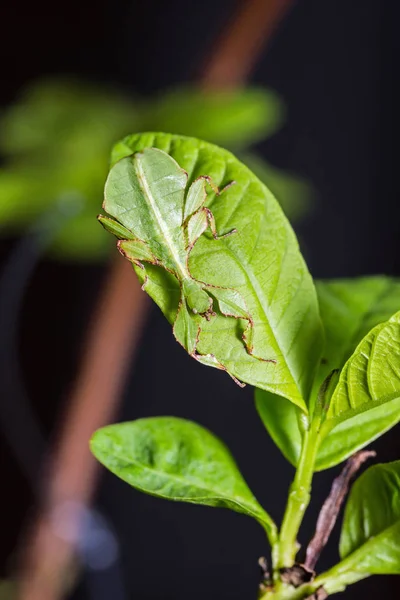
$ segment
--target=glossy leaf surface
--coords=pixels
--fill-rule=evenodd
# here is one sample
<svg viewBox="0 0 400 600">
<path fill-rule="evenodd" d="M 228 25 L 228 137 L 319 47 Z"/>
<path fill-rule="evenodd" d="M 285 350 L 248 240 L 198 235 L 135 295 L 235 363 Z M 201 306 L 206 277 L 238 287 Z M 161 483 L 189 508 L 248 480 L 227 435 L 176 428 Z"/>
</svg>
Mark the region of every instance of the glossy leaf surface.
<svg viewBox="0 0 400 600">
<path fill-rule="evenodd" d="M 192 138 L 150 133 L 128 137 L 115 147 L 113 158 L 117 168 L 128 157 L 147 148 L 155 147 L 168 153 L 188 175 L 189 185 L 202 176 L 208 177 L 220 190 L 235 182 L 219 195 L 207 188 L 206 208 L 213 214 L 218 234 L 236 233 L 225 237 L 214 238 L 208 231 L 199 238 L 190 253 L 188 264 L 193 279 L 206 284 L 217 300 L 212 318 L 202 320 L 197 349 L 199 355 L 214 356 L 220 365 L 237 379 L 285 396 L 305 410 L 304 398 L 308 395 L 321 347 L 321 326 L 313 283 L 302 258 L 293 232 L 274 197 L 260 181 L 230 153 L 213 145 Z M 159 265 L 146 266 L 146 273 L 139 267 L 135 268 L 142 281 L 146 281 L 146 290 L 159 305 L 171 323 L 175 321 L 178 309 L 181 285 L 173 271 L 174 278 L 168 277 L 169 293 L 159 291 L 165 280 Z M 245 320 L 242 315 L 228 316 L 222 307 L 222 298 L 218 297 L 218 287 L 233 291 L 244 301 L 249 317 Z M 231 298 L 229 303 L 238 307 L 242 303 Z M 117 218 L 129 229 L 129 223 Z"/>
<path fill-rule="evenodd" d="M 400 311 L 387 321 L 373 328 L 361 342 L 345 365 L 341 373 L 338 385 L 333 395 L 329 409 L 326 424 L 330 425 L 332 421 L 337 423 L 355 416 L 376 406 L 383 405 L 400 397 Z"/>
<path fill-rule="evenodd" d="M 341 369 L 353 352 L 358 344 L 374 326 L 387 320 L 400 309 L 400 281 L 389 277 L 379 276 L 373 276 L 346 280 L 316 281 L 319 305 L 325 333 L 325 346 L 323 356 L 323 360 L 316 378 L 317 387 L 333 369 Z"/>
<path fill-rule="evenodd" d="M 266 530 L 272 531 L 274 527 L 269 517 L 255 499 L 239 471 L 234 460 L 225 445 L 207 430 L 196 423 L 173 417 L 156 417 L 108 426 L 96 432 L 91 440 L 91 449 L 98 460 L 112 472 L 137 489 L 152 495 L 172 500 L 228 508 L 252 517 L 261 523 Z"/>
<path fill-rule="evenodd" d="M 350 356 L 362 338 L 372 327 L 389 319 L 400 305 L 400 282 L 392 278 L 375 276 L 348 280 L 317 281 L 316 285 L 323 323 L 325 328 L 326 344 L 323 357 L 329 363 L 321 365 L 318 377 L 319 381 L 328 374 L 329 369 L 340 368 Z M 395 398 L 380 406 L 376 406 L 352 417 L 350 415 L 328 432 L 321 444 L 316 461 L 316 469 L 321 470 L 331 467 L 343 461 L 356 451 L 371 442 L 393 426 L 400 420 L 400 398 Z M 301 437 L 297 424 L 296 410 L 294 406 L 287 402 L 276 403 L 278 399 L 266 392 L 256 390 L 256 406 L 269 433 L 288 460 L 295 465 L 299 456 Z"/>
<path fill-rule="evenodd" d="M 269 434 L 284 456 L 293 466 L 297 465 L 300 456 L 302 440 L 298 424 L 297 412 L 299 409 L 292 403 L 269 392 L 259 389 L 255 389 L 255 403 L 257 411 L 263 423 Z"/>
</svg>

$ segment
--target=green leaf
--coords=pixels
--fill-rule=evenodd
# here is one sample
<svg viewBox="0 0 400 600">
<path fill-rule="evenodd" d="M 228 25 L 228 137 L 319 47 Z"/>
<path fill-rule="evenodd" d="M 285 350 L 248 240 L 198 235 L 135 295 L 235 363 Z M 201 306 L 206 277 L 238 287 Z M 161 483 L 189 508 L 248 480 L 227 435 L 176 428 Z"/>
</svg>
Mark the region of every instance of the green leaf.
<svg viewBox="0 0 400 600">
<path fill-rule="evenodd" d="M 320 367 L 317 377 L 318 382 L 314 388 L 314 396 L 323 379 L 335 368 L 340 368 L 351 355 L 362 338 L 376 325 L 389 319 L 400 305 L 400 282 L 392 278 L 379 276 L 346 280 L 317 281 L 316 284 L 322 318 L 325 329 L 326 344 L 323 356 L 324 360 Z M 396 398 L 378 406 L 369 405 L 368 411 L 347 416 L 342 422 L 330 422 L 318 452 L 316 463 L 316 470 L 320 471 L 334 466 L 374 440 L 396 424 L 400 419 L 400 398 Z M 296 408 L 290 403 L 281 401 L 275 396 L 256 389 L 256 403 L 257 409 L 269 433 L 284 455 L 292 464 L 296 465 L 299 457 L 301 435 L 297 425 Z M 334 429 L 327 430 L 334 424 Z"/>
<path fill-rule="evenodd" d="M 205 91 L 195 88 L 178 88 L 166 92 L 155 100 L 148 102 L 143 118 L 143 130 L 158 131 L 172 131 L 177 134 L 194 136 L 211 142 L 236 148 L 245 146 L 270 136 L 282 126 L 284 111 L 281 101 L 275 92 L 271 90 L 252 88 L 233 90 Z"/>
<path fill-rule="evenodd" d="M 135 212 L 132 200 L 136 184 L 132 178 L 137 158 L 122 160 L 134 154 L 153 147 L 165 151 L 188 175 L 188 186 L 200 177 L 206 177 L 221 189 L 235 182 L 218 195 L 207 187 L 206 208 L 211 228 L 215 219 L 217 233 L 212 236 L 207 232 L 200 237 L 190 251 L 188 266 L 192 278 L 197 282 L 205 282 L 201 286 L 206 293 L 213 287 L 234 290 L 235 294 L 229 300 L 230 305 L 243 305 L 235 299 L 241 296 L 248 311 L 248 318 L 229 317 L 220 310 L 215 302 L 211 313 L 201 320 L 201 330 L 196 348 L 198 355 L 214 357 L 218 366 L 240 380 L 288 398 L 304 410 L 321 350 L 322 334 L 314 286 L 300 253 L 294 233 L 273 196 L 263 184 L 229 152 L 200 140 L 173 135 L 149 133 L 128 137 L 116 146 L 112 160 L 116 169 L 127 169 L 128 174 L 125 178 L 112 177 L 114 189 L 120 186 L 118 193 L 111 202 L 111 209 L 106 199 L 105 209 L 114 211 L 117 203 L 121 204 L 121 212 L 116 218 L 129 229 L 143 219 L 142 212 Z M 189 300 L 181 282 L 187 276 L 181 268 L 181 276 L 171 263 L 161 263 L 157 254 L 159 265 L 167 267 L 175 277 L 175 288 L 170 277 L 169 282 L 174 300 L 164 291 L 160 294 L 162 283 L 158 278 L 162 270 L 157 264 L 146 267 L 147 281 L 137 266 L 136 271 L 141 279 L 146 281 L 146 290 L 159 306 L 172 324 L 176 319 L 181 288 L 184 300 Z M 179 256 L 184 256 L 178 223 L 182 216 L 181 212 L 174 219 L 174 229 L 169 238 L 174 240 Z M 149 179 L 154 178 L 154 173 L 148 173 Z"/>
<path fill-rule="evenodd" d="M 338 384 L 332 397 L 327 417 L 327 424 L 342 422 L 363 412 L 375 407 L 397 399 L 400 395 L 400 311 L 388 321 L 374 327 L 358 346 L 342 370 Z"/>
<path fill-rule="evenodd" d="M 392 400 L 388 401 L 380 406 L 376 406 L 354 416 L 347 418 L 334 427 L 323 440 L 319 449 L 316 464 L 316 471 L 323 470 L 334 466 L 345 460 L 355 452 L 369 444 L 386 432 L 399 422 L 400 418 L 400 396 Z"/>
<path fill-rule="evenodd" d="M 109 253 L 110 246 L 95 221 L 108 167 L 109 148 L 125 132 L 139 127 L 140 117 L 138 104 L 127 100 L 113 91 L 84 83 L 65 80 L 38 81 L 25 90 L 17 102 L 3 112 L 0 123 L 0 148 L 5 156 L 4 166 L 0 171 L 0 225 L 7 231 L 14 232 L 24 228 L 57 203 L 71 204 L 71 211 L 78 197 L 85 208 L 71 220 L 57 237 L 51 249 L 53 255 L 64 260 L 92 261 L 102 259 Z"/>
<path fill-rule="evenodd" d="M 400 460 L 387 464 L 381 464 L 373 466 L 363 473 L 353 486 L 346 506 L 340 542 L 340 554 L 342 559 L 347 559 L 345 570 L 352 570 L 357 574 L 400 574 Z"/>
<path fill-rule="evenodd" d="M 294 404 L 267 391 L 255 389 L 255 403 L 257 411 L 263 423 L 269 434 L 284 456 L 293 466 L 297 466 L 301 451 L 302 439 L 298 424 L 298 408 Z"/>
<path fill-rule="evenodd" d="M 322 362 L 318 371 L 315 388 L 319 388 L 320 384 L 333 369 L 341 369 L 362 339 L 374 326 L 389 319 L 400 308 L 400 281 L 389 277 L 379 276 L 373 276 L 346 280 L 316 281 L 316 285 L 321 316 L 325 332 L 325 345 Z"/>
<path fill-rule="evenodd" d="M 400 398 L 391 401 L 345 420 L 337 425 L 323 439 L 318 451 L 315 467 L 315 471 L 321 471 L 332 467 L 345 460 L 355 452 L 382 435 L 400 421 Z M 298 426 L 297 407 L 290 402 L 271 393 L 255 389 L 256 407 L 261 419 L 269 434 L 284 456 L 293 466 L 297 466 L 300 455 L 302 437 Z"/>
<path fill-rule="evenodd" d="M 98 460 L 111 471 L 129 484 L 143 492 L 166 499 L 205 505 L 228 508 L 255 518 L 274 539 L 275 525 L 254 497 L 239 471 L 234 460 L 225 445 L 207 430 L 196 423 L 173 417 L 158 417 L 142 419 L 132 422 L 107 426 L 96 432 L 91 441 L 91 450 Z"/>
<path fill-rule="evenodd" d="M 400 307 L 400 281 L 389 277 L 374 276 L 347 280 L 321 281 L 316 282 L 321 314 L 325 330 L 326 344 L 323 356 L 327 363 L 321 365 L 317 378 L 318 383 L 334 368 L 342 368 L 363 338 L 373 327 L 388 320 Z M 341 462 L 358 450 L 370 443 L 396 424 L 400 419 L 400 398 L 395 398 L 384 403 L 380 406 L 368 403 L 368 410 L 361 412 L 347 413 L 344 419 L 338 419 L 334 427 L 323 440 L 318 453 L 317 470 L 326 469 Z M 381 377 L 386 377 L 383 370 Z"/>
<path fill-rule="evenodd" d="M 319 468 L 325 468 L 340 461 L 355 450 L 365 445 L 386 431 L 400 420 L 400 311 L 388 321 L 376 326 L 361 342 L 342 370 L 338 384 L 332 397 L 326 420 L 322 427 L 322 432 L 328 432 L 335 427 L 320 447 Z"/>
<path fill-rule="evenodd" d="M 17 599 L 18 595 L 18 586 L 16 582 L 12 580 L 0 580 L 0 600 L 12 600 Z"/>
</svg>

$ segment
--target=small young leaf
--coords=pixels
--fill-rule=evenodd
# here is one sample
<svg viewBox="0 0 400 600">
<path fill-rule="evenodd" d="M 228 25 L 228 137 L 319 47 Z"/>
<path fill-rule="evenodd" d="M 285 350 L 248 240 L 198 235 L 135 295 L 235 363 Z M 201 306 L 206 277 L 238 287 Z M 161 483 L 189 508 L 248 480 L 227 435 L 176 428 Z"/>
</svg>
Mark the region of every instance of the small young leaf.
<svg viewBox="0 0 400 600">
<path fill-rule="evenodd" d="M 363 473 L 353 486 L 346 506 L 340 542 L 340 552 L 341 558 L 346 560 L 347 569 L 352 570 L 357 574 L 400 574 L 400 461 L 372 466 Z"/>
<path fill-rule="evenodd" d="M 382 435 L 400 421 L 400 395 L 399 397 L 362 413 L 358 413 L 354 417 L 346 419 L 334 427 L 323 440 L 319 449 L 316 462 L 316 470 L 320 471 L 334 466 L 345 460 L 355 452 L 361 449 Z"/>
<path fill-rule="evenodd" d="M 275 525 L 251 493 L 226 446 L 207 430 L 195 423 L 174 417 L 158 417 L 142 419 L 132 422 L 107 426 L 96 432 L 91 441 L 91 450 L 98 460 L 112 472 L 134 487 L 148 494 L 172 500 L 228 508 L 255 518 L 273 539 L 275 534 Z"/>
<path fill-rule="evenodd" d="M 219 236 L 237 231 L 226 237 L 211 236 L 207 231 L 198 239 L 190 253 L 187 265 L 193 280 L 201 283 L 202 290 L 212 295 L 211 289 L 223 288 L 232 290 L 242 298 L 234 304 L 247 307 L 247 314 L 242 318 L 224 315 L 224 309 L 218 310 L 217 301 L 202 321 L 196 352 L 201 356 L 214 356 L 214 366 L 225 369 L 237 379 L 286 397 L 306 411 L 305 400 L 309 395 L 315 370 L 321 351 L 322 333 L 314 286 L 300 253 L 294 234 L 276 201 L 264 185 L 229 152 L 200 140 L 173 135 L 148 133 L 128 137 L 115 147 L 112 160 L 116 169 L 123 169 L 151 148 L 157 148 L 168 154 L 180 168 L 188 172 L 188 186 L 202 176 L 210 179 L 221 191 L 229 184 L 235 183 L 218 195 L 211 190 L 207 193 L 206 208 L 214 216 Z M 111 202 L 122 206 L 119 214 L 111 207 L 109 195 L 104 208 L 117 218 L 139 238 L 143 239 L 136 230 L 139 216 L 129 198 L 135 194 L 130 169 L 118 185 L 124 184 Z M 160 307 L 172 324 L 175 320 L 179 302 L 174 307 L 167 293 L 160 293 L 163 284 L 158 279 L 161 269 L 154 267 L 149 269 L 146 290 Z M 160 265 L 169 268 L 177 276 L 172 265 L 159 260 Z M 183 233 L 177 229 L 173 239 L 177 240 Z M 135 268 L 138 275 L 143 280 L 140 268 Z M 109 182 L 116 182 L 114 175 L 110 175 Z M 179 214 L 182 220 L 183 210 L 181 206 Z M 213 295 L 218 300 L 217 290 Z"/>
<path fill-rule="evenodd" d="M 338 384 L 331 401 L 326 422 L 328 426 L 338 423 L 377 406 L 385 404 L 400 397 L 400 311 L 388 321 L 374 327 L 358 346 L 342 370 Z"/>
</svg>

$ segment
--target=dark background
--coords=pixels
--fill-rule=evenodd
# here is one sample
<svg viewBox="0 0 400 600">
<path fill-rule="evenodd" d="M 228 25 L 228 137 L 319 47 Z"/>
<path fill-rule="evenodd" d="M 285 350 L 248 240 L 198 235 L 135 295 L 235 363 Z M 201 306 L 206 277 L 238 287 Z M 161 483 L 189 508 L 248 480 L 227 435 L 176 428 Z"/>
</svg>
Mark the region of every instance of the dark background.
<svg viewBox="0 0 400 600">
<path fill-rule="evenodd" d="M 299 0 L 258 62 L 250 81 L 277 89 L 288 107 L 288 121 L 281 131 L 259 147 L 272 163 L 311 180 L 316 190 L 315 209 L 297 228 L 312 275 L 320 278 L 380 273 L 400 276 L 400 215 L 398 183 L 399 94 L 397 84 L 400 47 L 398 28 L 400 9 L 397 0 Z M 237 4 L 227 0 L 112 1 L 96 2 L 71 0 L 63 4 L 17 2 L 8 5 L 1 26 L 2 83 L 1 104 L 11 102 L 25 82 L 45 74 L 75 74 L 91 80 L 116 83 L 127 90 L 147 94 L 173 84 L 194 80 L 206 53 Z M 113 527 L 120 545 L 121 589 L 114 587 L 116 572 L 85 573 L 73 599 L 90 598 L 186 599 L 241 599 L 255 597 L 259 574 L 256 559 L 266 552 L 264 534 L 257 524 L 232 512 L 165 502 L 139 494 L 114 477 L 104 472 L 96 503 Z M 254 410 L 251 388 L 240 390 L 224 374 L 200 367 L 174 342 L 169 326 L 157 309 L 153 307 L 140 347 L 139 357 L 131 369 L 118 420 L 166 414 L 188 417 L 210 428 L 229 445 L 252 490 L 275 518 L 280 518 L 292 470 L 268 438 Z M 52 433 L 78 365 L 80 346 L 105 273 L 105 267 L 62 265 L 46 259 L 36 271 L 25 298 L 20 327 L 20 354 L 25 381 L 35 410 L 48 436 Z M 7 573 L 21 528 L 33 503 L 33 493 L 6 443 L 2 445 L 1 574 Z M 344 598 L 398 598 L 400 586 L 395 578 L 381 577 L 362 582 L 347 590 Z M 336 470 L 316 476 L 314 498 L 305 522 L 303 538 L 312 534 L 313 520 Z M 399 458 L 398 427 L 374 445 L 382 462 Z M 321 560 L 320 568 L 329 566 L 337 558 L 335 538 Z M 5 263 L 14 240 L 1 240 L 1 255 Z"/>
</svg>

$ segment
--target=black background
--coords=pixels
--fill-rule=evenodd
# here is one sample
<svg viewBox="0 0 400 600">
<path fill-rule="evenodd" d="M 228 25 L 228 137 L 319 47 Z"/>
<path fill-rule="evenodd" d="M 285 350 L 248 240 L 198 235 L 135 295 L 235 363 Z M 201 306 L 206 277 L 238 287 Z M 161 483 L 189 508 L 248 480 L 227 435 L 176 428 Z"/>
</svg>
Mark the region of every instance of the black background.
<svg viewBox="0 0 400 600">
<path fill-rule="evenodd" d="M 396 0 L 299 0 L 258 63 L 250 81 L 276 88 L 288 106 L 288 122 L 280 132 L 259 147 L 272 163 L 306 177 L 316 187 L 315 209 L 297 228 L 312 275 L 320 278 L 380 273 L 400 276 L 398 165 L 399 103 L 398 81 L 400 8 Z M 8 5 L 1 24 L 2 104 L 8 104 L 26 82 L 45 74 L 76 74 L 92 80 L 112 82 L 132 92 L 151 93 L 170 85 L 194 79 L 206 53 L 237 4 L 227 0 L 112 1 L 96 2 L 71 0 L 61 4 L 17 2 Z M 257 524 L 234 513 L 165 502 L 138 494 L 116 478 L 104 472 L 96 503 L 113 525 L 119 541 L 124 594 L 120 597 L 144 599 L 242 599 L 255 597 L 258 578 L 257 558 L 266 552 L 264 536 Z M 166 414 L 190 418 L 210 428 L 229 445 L 252 490 L 274 517 L 280 518 L 292 470 L 266 435 L 254 409 L 251 389 L 240 390 L 223 374 L 199 366 L 175 343 L 168 325 L 155 307 L 151 312 L 138 357 L 131 370 L 118 420 Z M 40 263 L 26 295 L 20 325 L 20 353 L 25 381 L 34 407 L 48 437 L 52 432 L 77 368 L 81 342 L 105 273 L 105 267 L 62 265 L 47 260 Z M 33 502 L 32 492 L 7 445 L 2 445 L 1 539 L 0 548 L 3 574 L 9 565 L 20 529 Z M 400 588 L 395 578 L 381 577 L 359 583 L 345 592 L 344 598 L 397 598 Z M 85 574 L 73 598 L 118 599 L 110 574 Z M 305 520 L 303 538 L 311 535 L 315 515 L 336 470 L 316 476 L 312 505 Z M 398 427 L 374 445 L 382 462 L 399 458 Z M 336 537 L 323 555 L 320 567 L 328 567 L 336 558 Z M 2 258 L 6 260 L 14 240 L 1 240 Z"/>
</svg>

